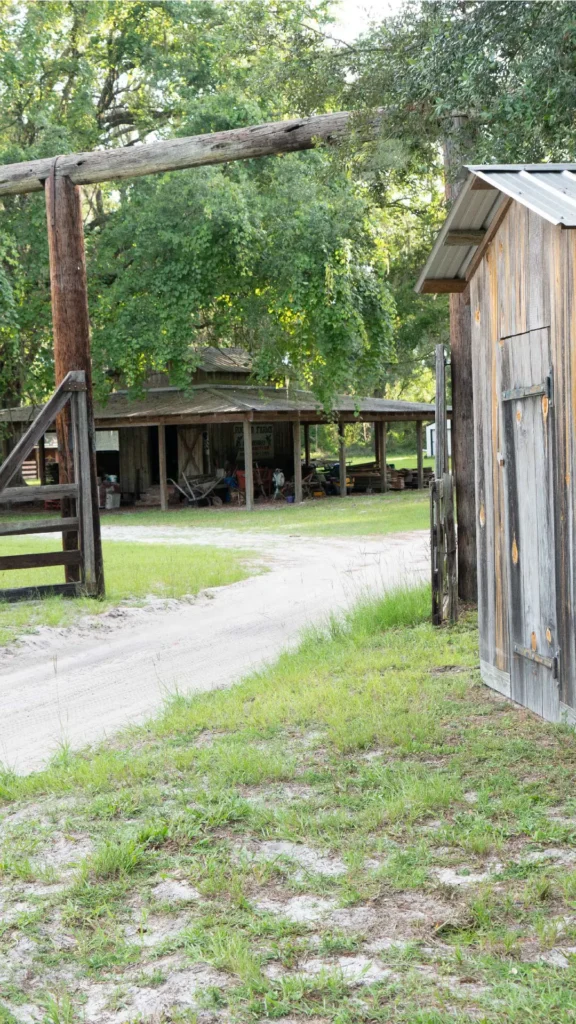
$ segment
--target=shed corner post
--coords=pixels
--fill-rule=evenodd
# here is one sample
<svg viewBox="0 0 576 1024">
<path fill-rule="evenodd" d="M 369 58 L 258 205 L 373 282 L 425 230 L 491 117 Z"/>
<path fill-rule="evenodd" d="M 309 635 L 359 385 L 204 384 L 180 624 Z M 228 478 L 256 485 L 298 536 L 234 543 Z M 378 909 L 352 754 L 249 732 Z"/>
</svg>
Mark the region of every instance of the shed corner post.
<svg viewBox="0 0 576 1024">
<path fill-rule="evenodd" d="M 167 475 L 166 452 L 166 429 L 164 424 L 158 423 L 158 445 L 159 467 L 160 499 L 161 511 L 167 511 L 168 507 L 168 486 Z"/>
<path fill-rule="evenodd" d="M 301 425 L 299 419 L 292 422 L 293 438 L 294 470 L 294 497 L 295 503 L 301 503 L 303 499 L 302 480 L 301 443 Z"/>
<path fill-rule="evenodd" d="M 91 370 L 90 341 L 85 253 L 80 189 L 65 175 L 59 175 L 55 163 L 45 185 L 54 348 L 55 382 L 58 386 L 69 371 L 84 371 L 86 383 L 86 410 L 89 445 L 90 502 L 94 549 L 95 594 L 102 597 L 105 591 L 98 500 Z M 73 433 L 70 403 L 57 417 L 60 483 L 71 483 L 74 479 Z M 76 549 L 78 533 L 63 533 L 63 549 Z M 68 582 L 79 582 L 79 567 L 66 566 L 66 577 Z M 62 499 L 62 513 L 65 518 L 70 514 L 67 500 Z"/>
<path fill-rule="evenodd" d="M 339 448 L 339 472 L 340 494 L 341 497 L 347 497 L 347 488 L 346 479 L 347 475 L 346 470 L 346 446 L 345 429 L 346 429 L 344 421 L 340 420 L 338 424 Z"/>
<path fill-rule="evenodd" d="M 424 486 L 423 459 L 423 424 L 422 420 L 417 420 L 416 425 L 417 462 L 417 489 L 422 490 Z"/>
<path fill-rule="evenodd" d="M 243 423 L 244 454 L 245 468 L 245 488 L 246 510 L 251 512 L 254 507 L 253 461 L 252 432 L 252 421 L 245 419 Z"/>
</svg>

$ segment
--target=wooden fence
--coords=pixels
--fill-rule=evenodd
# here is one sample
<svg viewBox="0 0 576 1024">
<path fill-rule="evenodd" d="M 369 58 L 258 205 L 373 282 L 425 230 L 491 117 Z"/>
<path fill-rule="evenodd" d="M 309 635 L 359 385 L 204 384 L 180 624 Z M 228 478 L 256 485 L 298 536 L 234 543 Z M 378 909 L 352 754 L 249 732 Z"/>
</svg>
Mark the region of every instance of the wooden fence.
<svg viewBox="0 0 576 1024">
<path fill-rule="evenodd" d="M 46 595 L 59 595 L 76 596 L 80 594 L 94 595 L 100 592 L 96 572 L 95 544 L 90 472 L 91 453 L 88 424 L 85 371 L 70 371 L 50 399 L 0 467 L 0 506 L 15 505 L 42 500 L 70 499 L 71 515 L 49 518 L 38 518 L 0 523 L 0 537 L 59 532 L 77 537 L 77 548 L 58 551 L 0 556 L 0 570 L 4 571 L 52 566 L 79 567 L 79 581 L 0 590 L 0 600 L 15 601 Z M 7 487 L 54 420 L 69 402 L 71 407 L 73 446 L 74 480 L 69 483 L 35 486 Z"/>
<path fill-rule="evenodd" d="M 430 486 L 431 583 L 432 587 L 432 620 L 435 625 L 441 625 L 446 619 L 453 624 L 458 618 L 457 546 L 454 507 L 454 491 L 452 475 L 449 470 L 445 368 L 445 357 L 443 345 L 437 345 L 436 350 L 436 397 L 435 474 Z"/>
</svg>

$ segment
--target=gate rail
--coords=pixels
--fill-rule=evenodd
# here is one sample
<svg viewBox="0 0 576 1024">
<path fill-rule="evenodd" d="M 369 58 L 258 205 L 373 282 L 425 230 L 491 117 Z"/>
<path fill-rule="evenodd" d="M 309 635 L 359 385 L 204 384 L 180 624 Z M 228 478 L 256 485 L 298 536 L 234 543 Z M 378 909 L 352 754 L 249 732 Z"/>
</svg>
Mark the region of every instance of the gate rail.
<svg viewBox="0 0 576 1024">
<path fill-rule="evenodd" d="M 71 511 L 75 514 L 52 518 L 0 523 L 0 537 L 52 532 L 75 533 L 78 537 L 78 547 L 73 550 L 38 552 L 0 557 L 0 571 L 62 565 L 80 567 L 80 581 L 5 589 L 0 589 L 0 600 L 15 601 L 50 595 L 76 596 L 97 594 L 94 524 L 92 516 L 92 503 L 90 469 L 91 452 L 89 435 L 86 390 L 86 376 L 84 371 L 70 371 L 0 467 L 0 506 L 34 501 L 40 499 L 51 500 L 69 498 L 73 503 Z M 70 483 L 9 488 L 8 485 L 55 418 L 69 402 L 71 407 L 73 447 L 74 481 Z"/>
</svg>

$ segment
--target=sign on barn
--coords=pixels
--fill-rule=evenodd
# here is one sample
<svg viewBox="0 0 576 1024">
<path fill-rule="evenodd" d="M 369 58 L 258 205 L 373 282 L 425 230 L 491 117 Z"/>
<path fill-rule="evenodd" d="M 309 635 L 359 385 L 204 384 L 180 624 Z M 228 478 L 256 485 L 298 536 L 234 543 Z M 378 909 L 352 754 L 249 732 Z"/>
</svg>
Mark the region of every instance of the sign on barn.
<svg viewBox="0 0 576 1024">
<path fill-rule="evenodd" d="M 272 458 L 274 454 L 273 424 L 264 423 L 256 423 L 252 425 L 252 439 L 253 457 L 255 460 L 268 458 Z M 242 424 L 237 424 L 234 428 L 234 444 L 236 452 L 241 456 L 244 452 L 244 441 Z"/>
</svg>

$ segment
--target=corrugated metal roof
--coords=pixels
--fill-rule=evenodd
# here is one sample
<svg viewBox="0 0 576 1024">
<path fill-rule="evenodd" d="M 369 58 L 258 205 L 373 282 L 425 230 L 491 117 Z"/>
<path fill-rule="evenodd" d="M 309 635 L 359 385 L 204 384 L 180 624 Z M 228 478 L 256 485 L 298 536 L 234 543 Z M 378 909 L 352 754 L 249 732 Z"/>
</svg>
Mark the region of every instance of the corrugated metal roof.
<svg viewBox="0 0 576 1024">
<path fill-rule="evenodd" d="M 219 415 L 238 416 L 239 421 L 247 413 L 279 413 L 322 414 L 322 407 L 313 394 L 302 390 L 238 385 L 199 385 L 185 392 L 174 388 L 150 389 L 142 398 L 133 399 L 126 393 L 112 393 L 105 405 L 98 405 L 95 409 L 96 428 L 100 422 L 124 420 L 126 424 L 153 421 L 158 418 L 174 416 L 180 418 L 205 416 L 211 419 Z M 340 396 L 335 404 L 335 411 L 343 413 L 376 413 L 401 414 L 410 419 L 422 414 L 424 418 L 434 419 L 434 405 L 377 398 L 362 398 L 358 400 L 349 396 Z M 14 409 L 0 410 L 0 422 L 30 422 L 40 409 L 29 406 Z"/>
<path fill-rule="evenodd" d="M 421 292 L 426 280 L 466 279 L 466 273 L 478 245 L 456 246 L 446 244 L 446 236 L 453 231 L 487 230 L 507 197 L 512 198 L 555 225 L 566 227 L 576 227 L 576 164 L 517 165 L 468 165 L 469 175 L 436 240 L 428 260 L 416 285 L 416 290 Z M 472 186 L 477 179 L 486 183 L 487 188 L 479 189 Z"/>
</svg>

